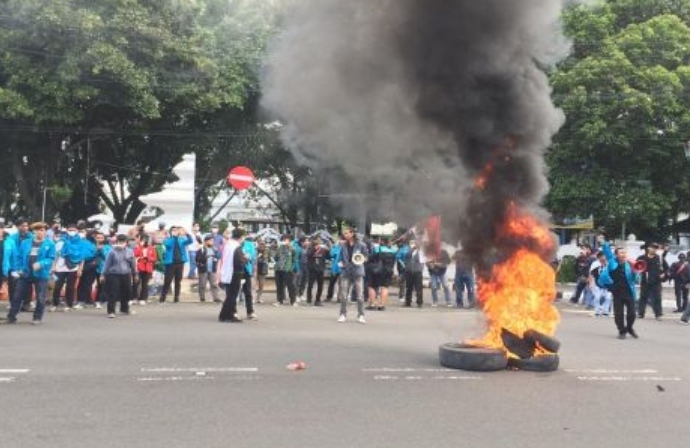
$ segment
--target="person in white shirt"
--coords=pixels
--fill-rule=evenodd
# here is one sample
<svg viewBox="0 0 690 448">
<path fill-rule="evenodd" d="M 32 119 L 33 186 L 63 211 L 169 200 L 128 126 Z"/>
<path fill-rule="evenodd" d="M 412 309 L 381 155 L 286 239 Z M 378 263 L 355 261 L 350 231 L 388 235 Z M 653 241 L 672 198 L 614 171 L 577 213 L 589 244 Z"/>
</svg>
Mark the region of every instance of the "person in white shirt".
<svg viewBox="0 0 690 448">
<path fill-rule="evenodd" d="M 599 283 L 599 278 L 601 271 L 601 269 L 607 267 L 607 260 L 605 254 L 602 252 L 598 252 L 596 261 L 593 262 L 590 268 L 589 285 L 590 290 L 593 296 L 594 312 L 594 316 L 609 316 L 612 303 L 612 295 L 610 291 Z"/>
<path fill-rule="evenodd" d="M 244 277 L 244 268 L 247 260 L 242 249 L 242 245 L 244 238 L 244 231 L 241 229 L 234 229 L 231 233 L 231 238 L 225 242 L 221 258 L 218 264 L 218 283 L 225 289 L 226 297 L 218 318 L 219 322 L 228 323 L 241 323 L 242 321 L 237 314 L 237 300 L 242 284 Z"/>
</svg>

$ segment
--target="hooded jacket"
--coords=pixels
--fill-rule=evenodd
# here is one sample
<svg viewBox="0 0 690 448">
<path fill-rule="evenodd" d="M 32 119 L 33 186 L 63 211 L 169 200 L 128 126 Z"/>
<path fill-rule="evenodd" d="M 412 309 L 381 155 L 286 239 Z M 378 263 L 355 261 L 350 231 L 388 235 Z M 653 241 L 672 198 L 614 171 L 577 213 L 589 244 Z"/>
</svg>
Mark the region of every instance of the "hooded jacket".
<svg viewBox="0 0 690 448">
<path fill-rule="evenodd" d="M 19 272 L 25 277 L 31 277 L 43 280 L 49 280 L 56 254 L 55 249 L 55 244 L 48 239 L 43 240 L 38 248 L 36 263 L 40 263 L 41 267 L 37 272 L 30 263 L 30 259 L 34 238 L 23 240 L 15 260 L 15 267 L 11 270 Z"/>
</svg>

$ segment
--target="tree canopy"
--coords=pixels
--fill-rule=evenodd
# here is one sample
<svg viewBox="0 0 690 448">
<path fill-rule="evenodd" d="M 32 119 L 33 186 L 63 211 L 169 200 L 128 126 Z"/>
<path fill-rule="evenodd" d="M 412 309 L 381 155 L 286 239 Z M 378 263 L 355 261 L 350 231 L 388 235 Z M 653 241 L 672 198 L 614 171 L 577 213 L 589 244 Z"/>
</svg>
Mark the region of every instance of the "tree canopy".
<svg viewBox="0 0 690 448">
<path fill-rule="evenodd" d="M 551 74 L 556 102 L 566 111 L 567 120 L 548 156 L 552 189 L 547 199 L 547 206 L 557 217 L 594 216 L 596 222 L 612 229 L 625 225 L 643 237 L 660 237 L 681 212 L 690 212 L 688 171 L 690 167 L 684 157 L 683 146 L 690 136 L 690 0 L 611 0 L 594 7 L 579 5 L 570 7 L 564 15 L 566 30 L 574 42 L 573 54 Z"/>
</svg>

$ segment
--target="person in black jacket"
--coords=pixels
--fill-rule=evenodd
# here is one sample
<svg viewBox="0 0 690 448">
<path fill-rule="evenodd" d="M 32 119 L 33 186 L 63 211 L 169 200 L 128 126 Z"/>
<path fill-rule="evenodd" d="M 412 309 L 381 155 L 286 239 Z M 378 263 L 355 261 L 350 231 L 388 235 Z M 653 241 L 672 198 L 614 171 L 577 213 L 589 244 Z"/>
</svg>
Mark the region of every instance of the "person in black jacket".
<svg viewBox="0 0 690 448">
<path fill-rule="evenodd" d="M 678 261 L 672 264 L 669 271 L 669 277 L 673 280 L 676 303 L 676 308 L 673 313 L 682 313 L 687 306 L 688 300 L 688 283 L 690 279 L 688 276 L 688 267 L 689 265 L 685 253 L 680 253 L 678 256 Z"/>
<path fill-rule="evenodd" d="M 413 291 L 416 295 L 416 302 L 418 307 L 422 309 L 423 303 L 423 274 L 424 264 L 423 255 L 420 248 L 417 245 L 416 241 L 412 240 L 409 245 L 410 249 L 405 258 L 405 280 L 406 284 L 405 307 L 411 307 L 412 297 Z"/>
<path fill-rule="evenodd" d="M 662 283 L 667 279 L 668 266 L 664 259 L 666 252 L 664 252 L 664 256 L 660 257 L 657 253 L 659 246 L 657 243 L 646 244 L 646 253 L 638 257 L 636 261 L 644 261 L 647 266 L 646 271 L 642 273 L 641 277 L 640 298 L 638 305 L 638 318 L 644 318 L 647 305 L 649 304 L 653 309 L 656 319 L 659 320 L 663 314 L 662 309 L 661 297 L 662 291 Z"/>
<path fill-rule="evenodd" d="M 206 287 L 210 284 L 211 295 L 214 303 L 221 303 L 219 296 L 220 289 L 218 286 L 216 270 L 220 259 L 220 253 L 214 248 L 214 236 L 209 234 L 204 237 L 202 246 L 195 252 L 195 262 L 198 274 L 198 290 L 200 301 L 205 303 L 206 299 Z"/>
<path fill-rule="evenodd" d="M 308 247 L 307 252 L 308 285 L 307 292 L 307 303 L 312 305 L 313 293 L 313 287 L 316 282 L 317 288 L 314 306 L 322 306 L 321 297 L 322 297 L 324 281 L 324 274 L 326 267 L 326 262 L 329 256 L 330 250 L 328 246 L 322 242 L 321 238 L 317 236 L 313 239 L 312 244 Z"/>
</svg>

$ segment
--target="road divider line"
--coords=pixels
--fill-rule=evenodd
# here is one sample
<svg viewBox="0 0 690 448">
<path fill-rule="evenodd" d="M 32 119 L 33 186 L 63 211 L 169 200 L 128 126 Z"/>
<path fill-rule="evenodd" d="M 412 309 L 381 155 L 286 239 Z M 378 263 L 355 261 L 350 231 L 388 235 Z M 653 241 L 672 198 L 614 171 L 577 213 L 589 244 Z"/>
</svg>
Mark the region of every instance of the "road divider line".
<svg viewBox="0 0 690 448">
<path fill-rule="evenodd" d="M 0 369 L 0 374 L 16 374 L 29 373 L 30 371 L 30 369 Z"/>
<path fill-rule="evenodd" d="M 594 374 L 655 374 L 660 373 L 656 370 L 652 369 L 624 370 L 598 369 L 565 369 L 564 371 L 568 373 Z"/>
<path fill-rule="evenodd" d="M 437 368 L 428 368 L 424 369 L 412 368 L 391 368 L 385 367 L 383 368 L 365 368 L 361 371 L 368 373 L 373 373 L 380 372 L 384 373 L 388 372 L 393 373 L 405 373 L 428 372 L 426 373 L 435 372 L 455 372 L 451 369 Z"/>
<path fill-rule="evenodd" d="M 253 373 L 258 372 L 259 369 L 255 367 L 193 367 L 189 368 L 183 367 L 163 367 L 159 368 L 142 368 L 140 372 L 155 373 L 175 373 L 194 372 L 192 373 L 201 372 L 224 373 Z"/>
<path fill-rule="evenodd" d="M 0 383 L 6 383 L 13 382 L 15 381 L 15 377 L 0 377 Z"/>
<path fill-rule="evenodd" d="M 576 378 L 580 381 L 592 381 L 611 382 L 615 381 L 622 382 L 677 382 L 682 381 L 682 378 L 678 377 L 643 376 L 642 377 L 636 376 L 579 376 Z"/>
<path fill-rule="evenodd" d="M 483 380 L 483 378 L 478 376 L 473 376 L 455 375 L 426 377 L 418 376 L 409 376 L 387 375 L 376 375 L 372 378 L 377 381 L 472 381 Z"/>
</svg>

